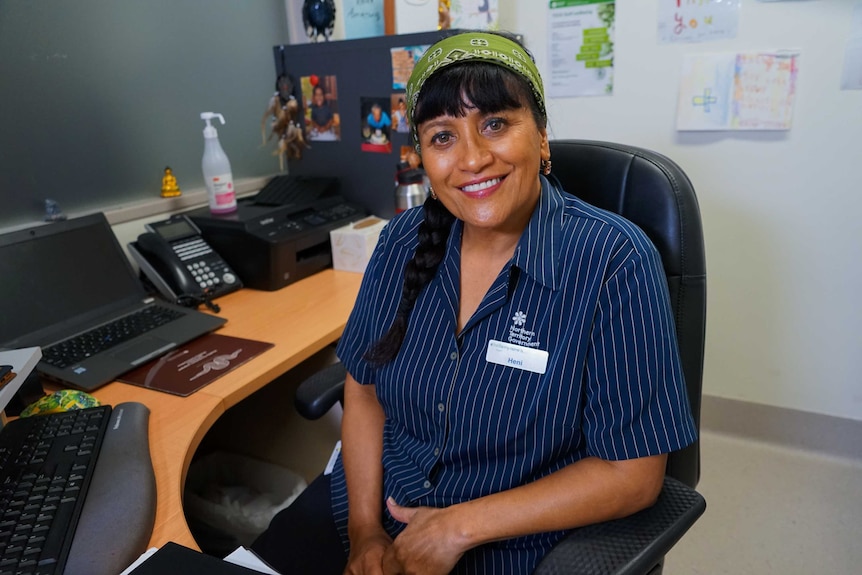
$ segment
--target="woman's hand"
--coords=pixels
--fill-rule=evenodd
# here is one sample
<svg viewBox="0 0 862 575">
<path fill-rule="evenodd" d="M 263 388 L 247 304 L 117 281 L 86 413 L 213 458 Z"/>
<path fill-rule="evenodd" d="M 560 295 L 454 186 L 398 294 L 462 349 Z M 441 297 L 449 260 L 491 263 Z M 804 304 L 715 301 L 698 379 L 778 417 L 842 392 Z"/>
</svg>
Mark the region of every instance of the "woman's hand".
<svg viewBox="0 0 862 575">
<path fill-rule="evenodd" d="M 384 554 L 392 545 L 392 540 L 382 528 L 378 531 L 373 532 L 351 541 L 351 548 L 344 575 L 380 575 L 384 573 L 382 565 Z"/>
<path fill-rule="evenodd" d="M 406 529 L 399 534 L 386 552 L 383 559 L 383 575 L 445 575 L 450 573 L 467 548 L 466 539 L 452 521 L 452 509 L 439 509 L 424 507 L 409 508 L 398 505 L 390 497 L 386 502 L 390 513 L 399 522 L 407 524 Z"/>
</svg>

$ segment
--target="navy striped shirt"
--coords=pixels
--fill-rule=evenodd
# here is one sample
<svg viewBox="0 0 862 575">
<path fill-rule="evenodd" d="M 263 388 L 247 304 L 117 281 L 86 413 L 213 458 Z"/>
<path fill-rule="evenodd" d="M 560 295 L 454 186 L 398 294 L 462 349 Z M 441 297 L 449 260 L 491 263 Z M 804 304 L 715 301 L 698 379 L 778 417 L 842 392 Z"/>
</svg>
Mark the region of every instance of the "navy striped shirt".
<svg viewBox="0 0 862 575">
<path fill-rule="evenodd" d="M 641 230 L 623 218 L 598 209 L 556 189 L 543 178 L 541 198 L 509 264 L 505 266 L 460 334 L 455 332 L 459 306 L 461 221 L 455 220 L 439 272 L 421 293 L 411 314 L 407 335 L 397 358 L 379 369 L 367 363 L 361 356 L 389 327 L 400 299 L 404 267 L 415 251 L 423 208 L 410 209 L 392 220 L 382 233 L 364 277 L 358 299 L 338 347 L 338 355 L 357 382 L 374 385 L 386 416 L 383 435 L 384 498 L 391 496 L 401 505 L 444 507 L 529 483 L 588 456 L 615 461 L 671 452 L 689 444 L 697 438 L 685 390 L 663 268 L 659 254 Z M 564 532 L 552 532 L 483 545 L 465 554 L 454 573 L 485 574 L 528 574 Z M 487 361 L 490 341 L 514 344 L 548 357 L 545 373 Z M 346 546 L 347 497 L 343 466 L 338 461 L 332 477 L 332 509 Z M 386 530 L 394 537 L 404 527 L 389 517 L 381 500 Z"/>
</svg>

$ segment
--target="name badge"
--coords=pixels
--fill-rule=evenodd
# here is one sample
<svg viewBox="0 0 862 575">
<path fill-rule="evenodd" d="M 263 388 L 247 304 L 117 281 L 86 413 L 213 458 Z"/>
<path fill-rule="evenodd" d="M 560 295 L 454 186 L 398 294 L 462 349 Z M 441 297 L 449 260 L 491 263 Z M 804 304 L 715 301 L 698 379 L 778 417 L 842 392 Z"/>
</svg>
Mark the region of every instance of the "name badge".
<svg viewBox="0 0 862 575">
<path fill-rule="evenodd" d="M 486 361 L 497 364 L 541 374 L 545 374 L 549 353 L 545 351 L 494 340 L 489 340 L 486 355 Z"/>
</svg>

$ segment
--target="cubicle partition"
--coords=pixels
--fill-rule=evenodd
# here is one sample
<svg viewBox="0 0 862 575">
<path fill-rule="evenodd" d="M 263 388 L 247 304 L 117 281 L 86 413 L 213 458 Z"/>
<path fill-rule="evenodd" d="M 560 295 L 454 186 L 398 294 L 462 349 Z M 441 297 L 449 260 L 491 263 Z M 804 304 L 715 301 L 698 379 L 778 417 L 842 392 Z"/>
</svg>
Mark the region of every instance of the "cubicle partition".
<svg viewBox="0 0 862 575">
<path fill-rule="evenodd" d="M 275 65 L 274 88 L 276 78 L 285 77 L 291 82 L 289 92 L 300 104 L 302 118 L 308 113 L 310 87 L 313 82 L 326 90 L 326 105 L 338 114 L 339 125 L 335 135 L 327 133 L 324 138 L 316 139 L 314 133 L 306 132 L 307 148 L 301 148 L 302 158 L 288 159 L 287 170 L 290 174 L 337 176 L 341 181 L 341 191 L 346 198 L 357 202 L 376 215 L 387 218 L 394 214 L 394 180 L 402 146 L 411 145 L 409 134 L 395 130 L 397 119 L 392 117 L 393 95 L 403 95 L 405 90 L 397 70 L 409 73 L 409 68 L 400 66 L 411 54 L 418 55 L 422 49 L 456 30 L 421 33 L 294 45 L 280 45 L 273 48 Z M 370 138 L 362 130 L 374 101 L 384 103 L 384 111 L 392 121 L 388 136 L 389 144 L 374 145 L 373 132 Z M 393 62 L 397 73 L 393 78 Z"/>
</svg>

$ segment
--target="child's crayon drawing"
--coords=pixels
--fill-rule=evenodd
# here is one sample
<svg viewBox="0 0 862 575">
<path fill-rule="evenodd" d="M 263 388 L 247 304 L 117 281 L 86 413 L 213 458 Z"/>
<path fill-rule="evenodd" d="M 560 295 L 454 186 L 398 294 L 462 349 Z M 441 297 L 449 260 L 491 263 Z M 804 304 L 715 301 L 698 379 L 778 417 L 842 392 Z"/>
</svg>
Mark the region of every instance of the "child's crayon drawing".
<svg viewBox="0 0 862 575">
<path fill-rule="evenodd" d="M 798 53 L 783 53 L 738 53 L 698 54 L 687 55 L 684 59 L 680 85 L 677 113 L 677 130 L 787 130 L 791 127 L 798 69 Z"/>
</svg>

